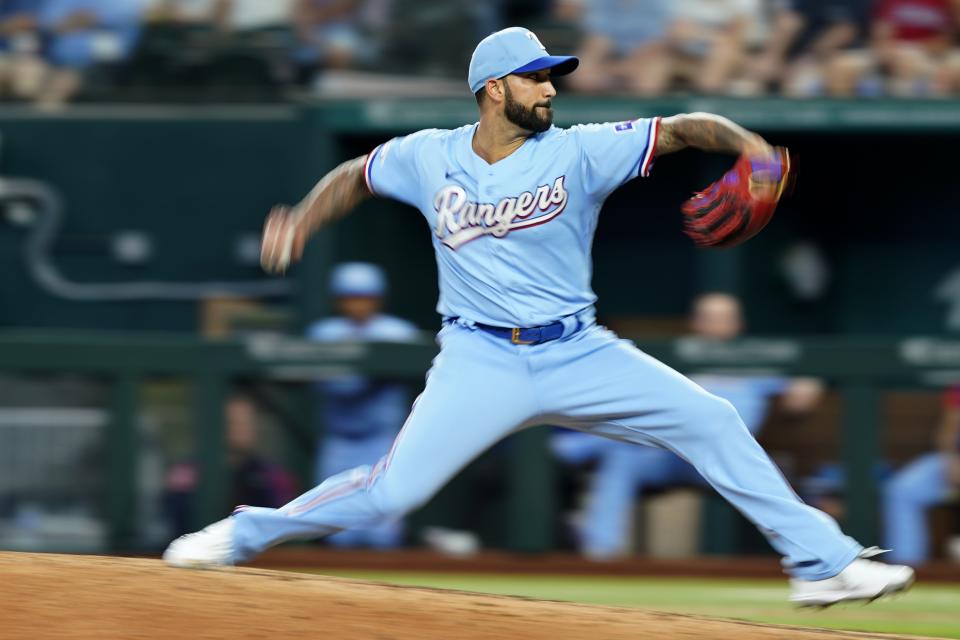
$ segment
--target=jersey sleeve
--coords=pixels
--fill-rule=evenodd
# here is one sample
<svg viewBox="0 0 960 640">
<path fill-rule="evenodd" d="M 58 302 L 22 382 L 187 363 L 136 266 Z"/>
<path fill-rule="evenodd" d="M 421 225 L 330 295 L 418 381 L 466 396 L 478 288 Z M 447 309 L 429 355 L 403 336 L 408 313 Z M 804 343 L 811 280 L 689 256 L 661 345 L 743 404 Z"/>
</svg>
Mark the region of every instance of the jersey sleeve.
<svg viewBox="0 0 960 640">
<path fill-rule="evenodd" d="M 585 191 L 594 198 L 601 199 L 632 178 L 649 175 L 652 166 L 655 146 L 661 118 L 657 117 L 611 123 L 580 125 L 572 129 L 578 137 L 581 157 L 582 179 Z"/>
<path fill-rule="evenodd" d="M 430 139 L 429 135 L 430 129 L 410 135 L 394 138 L 378 146 L 368 154 L 364 168 L 364 176 L 368 189 L 376 196 L 392 198 L 416 207 L 420 197 L 420 178 L 421 152 L 426 141 Z"/>
</svg>

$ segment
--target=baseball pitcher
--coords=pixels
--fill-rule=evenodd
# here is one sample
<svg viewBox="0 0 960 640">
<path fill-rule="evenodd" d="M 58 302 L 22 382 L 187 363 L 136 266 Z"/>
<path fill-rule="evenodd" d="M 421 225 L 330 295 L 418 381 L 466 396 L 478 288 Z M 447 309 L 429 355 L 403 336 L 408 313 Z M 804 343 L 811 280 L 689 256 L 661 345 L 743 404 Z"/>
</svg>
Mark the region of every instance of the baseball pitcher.
<svg viewBox="0 0 960 640">
<path fill-rule="evenodd" d="M 497 441 L 530 425 L 554 424 L 613 439 L 666 448 L 688 461 L 715 489 L 758 526 L 781 556 L 792 583 L 791 600 L 802 605 L 823 606 L 846 600 L 869 600 L 910 586 L 914 571 L 870 560 L 880 552 L 843 535 L 835 521 L 801 501 L 746 428 L 733 407 L 596 323 L 590 270 L 592 238 L 604 200 L 625 181 L 650 175 L 655 158 L 690 147 L 743 156 L 736 168 L 684 207 L 685 229 L 700 246 L 728 246 L 755 234 L 769 217 L 787 176 L 788 155 L 728 120 L 705 113 L 558 128 L 552 125 L 553 77 L 572 73 L 579 63 L 575 57 L 549 55 L 532 31 L 513 27 L 492 34 L 476 45 L 467 80 L 478 101 L 480 121 L 451 130 L 426 130 L 393 139 L 331 171 L 296 207 L 276 207 L 265 221 L 261 263 L 270 272 L 282 272 L 302 255 L 307 237 L 372 196 L 397 199 L 420 210 L 431 230 L 439 274 L 440 352 L 432 364 L 426 384 L 389 453 L 376 463 L 335 475 L 280 509 L 245 508 L 197 533 L 174 540 L 163 556 L 170 564 L 191 568 L 240 563 L 285 540 L 315 538 L 397 517 L 425 503 L 462 468 Z"/>
</svg>

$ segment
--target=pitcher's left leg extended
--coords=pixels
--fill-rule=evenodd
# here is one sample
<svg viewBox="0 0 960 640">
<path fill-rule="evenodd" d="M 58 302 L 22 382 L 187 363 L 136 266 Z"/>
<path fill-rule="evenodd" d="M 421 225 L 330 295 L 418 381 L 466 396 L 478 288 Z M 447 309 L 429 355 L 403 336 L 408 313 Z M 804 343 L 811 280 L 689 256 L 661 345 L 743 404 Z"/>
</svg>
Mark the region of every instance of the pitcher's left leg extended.
<svg viewBox="0 0 960 640">
<path fill-rule="evenodd" d="M 559 343 L 557 349 L 539 351 L 532 359 L 535 385 L 549 411 L 565 417 L 568 426 L 631 442 L 649 444 L 671 450 L 690 463 L 722 495 L 762 531 L 772 546 L 784 556 L 784 565 L 793 576 L 811 581 L 832 577 L 857 558 L 863 547 L 842 533 L 833 518 L 802 502 L 750 433 L 730 403 L 705 391 L 692 381 L 601 327 L 593 327 Z"/>
</svg>

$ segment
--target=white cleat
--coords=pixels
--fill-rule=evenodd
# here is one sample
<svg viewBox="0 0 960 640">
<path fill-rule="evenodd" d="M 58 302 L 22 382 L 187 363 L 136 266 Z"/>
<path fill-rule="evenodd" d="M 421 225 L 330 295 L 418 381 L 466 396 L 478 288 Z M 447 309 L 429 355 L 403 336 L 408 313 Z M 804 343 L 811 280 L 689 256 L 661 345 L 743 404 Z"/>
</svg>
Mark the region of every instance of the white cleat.
<svg viewBox="0 0 960 640">
<path fill-rule="evenodd" d="M 231 516 L 212 524 L 197 532 L 184 535 L 171 542 L 162 557 L 167 564 L 177 567 L 201 569 L 233 565 L 233 534 L 235 522 Z"/>
<path fill-rule="evenodd" d="M 837 575 L 827 579 L 812 581 L 813 580 L 790 579 L 791 590 L 790 601 L 801 607 L 826 607 L 840 602 L 859 601 L 869 602 L 886 595 L 904 591 L 913 584 L 915 578 L 914 569 L 901 565 L 890 565 L 869 559 L 886 552 L 876 547 L 870 547 L 862 551 L 856 559 Z"/>
</svg>

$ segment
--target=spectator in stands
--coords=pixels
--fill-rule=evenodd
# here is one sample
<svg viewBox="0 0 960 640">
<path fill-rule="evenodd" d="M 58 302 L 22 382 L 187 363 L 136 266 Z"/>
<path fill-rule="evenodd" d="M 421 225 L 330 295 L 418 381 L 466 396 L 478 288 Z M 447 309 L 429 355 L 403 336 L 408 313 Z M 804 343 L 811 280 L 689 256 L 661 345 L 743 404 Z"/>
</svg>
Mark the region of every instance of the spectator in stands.
<svg viewBox="0 0 960 640">
<path fill-rule="evenodd" d="M 251 34 L 265 30 L 288 27 L 294 19 L 294 11 L 296 0 L 271 0 L 267 2 L 260 0 L 217 0 L 217 14 L 221 20 L 221 27 L 232 32 L 242 34 Z"/>
<path fill-rule="evenodd" d="M 297 495 L 298 489 L 291 475 L 281 467 L 267 460 L 258 452 L 259 432 L 259 416 L 256 406 L 250 398 L 242 395 L 235 395 L 228 399 L 225 407 L 226 435 L 226 456 L 230 477 L 230 507 L 251 504 L 278 507 L 288 502 Z M 166 482 L 165 507 L 172 526 L 172 535 L 177 536 L 192 530 L 193 500 L 199 479 L 199 471 L 195 462 L 185 462 L 172 465 L 167 474 Z"/>
<path fill-rule="evenodd" d="M 0 97 L 9 96 L 18 99 L 33 99 L 38 95 L 48 72 L 47 66 L 42 57 L 42 40 L 39 28 L 40 9 L 44 0 L 10 0 L 0 3 Z"/>
<path fill-rule="evenodd" d="M 387 453 L 409 410 L 409 397 L 403 385 L 394 381 L 374 380 L 360 376 L 346 376 L 317 382 L 317 387 L 322 403 L 322 428 L 325 432 L 316 460 L 315 477 L 319 480 L 361 465 L 373 465 Z M 367 341 L 412 342 L 419 336 L 413 325 L 402 319 L 382 313 L 387 287 L 383 271 L 370 263 L 344 263 L 335 268 L 331 277 L 331 289 L 339 315 L 318 321 L 307 327 L 307 337 L 320 342 Z M 351 529 L 328 538 L 330 543 L 339 546 L 368 546 L 378 548 L 391 548 L 400 544 L 403 532 L 400 523 L 388 523 L 371 529 Z"/>
<path fill-rule="evenodd" d="M 952 54 L 950 47 L 955 36 L 958 16 L 954 0 L 874 0 L 869 49 L 850 53 L 841 57 L 838 64 L 837 81 L 839 95 L 872 94 L 882 92 L 878 87 L 885 85 L 885 92 L 900 97 L 915 97 L 941 94 L 950 90 L 955 78 L 954 71 L 960 69 L 960 58 Z"/>
<path fill-rule="evenodd" d="M 608 559 L 629 553 L 630 523 L 635 495 L 649 489 L 680 485 L 704 486 L 705 482 L 692 466 L 667 450 L 603 440 L 586 434 L 571 433 L 554 436 L 553 449 L 562 459 L 581 462 L 593 456 L 599 460 L 579 541 L 582 553 L 596 559 Z M 708 391 L 730 401 L 752 433 L 756 434 L 763 425 L 771 399 L 781 394 L 781 404 L 787 411 L 797 414 L 811 411 L 822 397 L 822 386 L 818 381 L 804 378 L 791 380 L 779 377 L 747 377 L 724 375 L 694 375 L 693 379 Z M 740 336 L 744 326 L 740 301 L 730 294 L 708 293 L 695 299 L 691 318 L 692 340 L 727 341 Z"/>
<path fill-rule="evenodd" d="M 145 29 L 131 63 L 132 82 L 151 99 L 156 100 L 180 91 L 195 97 L 198 89 L 211 85 L 210 65 L 223 47 L 222 26 L 226 24 L 226 11 L 228 7 L 224 0 L 148 0 L 145 12 Z"/>
<path fill-rule="evenodd" d="M 257 90 L 281 87 L 293 80 L 293 66 L 289 56 L 294 46 L 293 28 L 295 0 L 218 0 L 217 9 L 222 45 L 217 54 L 211 74 L 213 83 Z"/>
<path fill-rule="evenodd" d="M 862 29 L 868 12 L 867 0 L 782 0 L 775 11 L 771 33 L 763 50 L 752 65 L 750 76 L 757 84 L 761 93 L 772 88 L 792 97 L 808 97 L 828 93 L 844 93 L 843 89 L 831 88 L 833 75 L 836 71 L 837 54 L 861 42 Z"/>
<path fill-rule="evenodd" d="M 557 12 L 567 19 L 579 19 L 586 34 L 577 53 L 580 59 L 580 73 L 571 76 L 569 82 L 572 89 L 586 93 L 628 92 L 640 96 L 653 96 L 662 94 L 666 88 L 668 69 L 665 48 L 665 36 L 669 20 L 669 0 L 649 0 L 645 2 L 625 2 L 621 0 L 592 0 L 586 3 L 575 0 L 561 0 Z"/>
<path fill-rule="evenodd" d="M 371 42 L 361 31 L 359 21 L 362 2 L 358 0 L 297 0 L 294 12 L 294 21 L 297 43 L 294 53 L 300 81 L 307 82 L 319 68 L 347 69 L 355 66 L 358 61 L 370 61 L 374 52 Z"/>
<path fill-rule="evenodd" d="M 845 520 L 847 516 L 847 490 L 846 473 L 843 463 L 834 461 L 826 461 L 817 466 L 811 474 L 804 477 L 798 483 L 800 495 L 804 501 L 839 521 Z M 876 461 L 872 481 L 878 486 L 886 482 L 892 475 L 892 466 L 885 460 Z"/>
<path fill-rule="evenodd" d="M 146 9 L 146 18 L 150 22 L 191 25 L 217 25 L 225 23 L 228 4 L 222 0 L 149 0 Z"/>
<path fill-rule="evenodd" d="M 954 387 L 945 394 L 943 411 L 936 441 L 937 450 L 912 461 L 894 475 L 884 486 L 883 495 L 885 546 L 891 549 L 890 560 L 916 566 L 925 563 L 930 558 L 927 510 L 936 505 L 943 504 L 960 497 L 960 387 Z"/>
<path fill-rule="evenodd" d="M 735 78 L 744 70 L 748 60 L 750 40 L 755 21 L 761 12 L 760 0 L 676 0 L 672 5 L 672 22 L 667 33 L 668 77 L 680 81 L 698 93 L 711 94 L 729 93 Z"/>
<path fill-rule="evenodd" d="M 890 81 L 890 93 L 897 96 L 917 96 L 928 95 L 934 92 L 936 80 L 946 62 L 955 33 L 957 14 L 952 0 L 880 0 L 877 5 L 874 28 L 874 52 Z"/>
<path fill-rule="evenodd" d="M 80 91 L 84 73 L 96 65 L 121 63 L 128 58 L 136 43 L 140 30 L 140 22 L 144 0 L 45 0 L 40 17 L 40 21 L 48 41 L 48 57 L 54 69 L 39 96 L 41 103 L 49 105 L 62 104 Z"/>
</svg>

